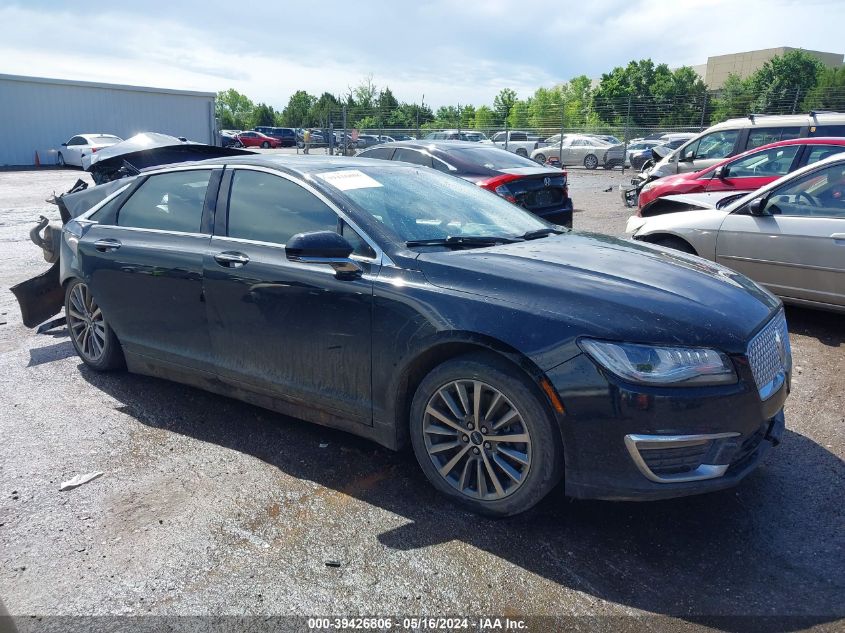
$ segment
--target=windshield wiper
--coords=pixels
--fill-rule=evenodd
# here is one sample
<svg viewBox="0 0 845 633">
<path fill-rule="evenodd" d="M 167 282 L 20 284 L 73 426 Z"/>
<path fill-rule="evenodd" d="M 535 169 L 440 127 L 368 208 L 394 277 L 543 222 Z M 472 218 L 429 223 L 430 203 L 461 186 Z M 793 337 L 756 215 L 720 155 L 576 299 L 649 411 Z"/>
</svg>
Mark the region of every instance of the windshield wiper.
<svg viewBox="0 0 845 633">
<path fill-rule="evenodd" d="M 551 228 L 536 229 L 538 230 L 529 231 L 519 237 L 524 240 L 530 240 L 539 238 L 547 236 L 551 234 L 561 234 L 565 232 L 559 229 Z"/>
<path fill-rule="evenodd" d="M 404 243 L 409 247 L 420 246 L 485 246 L 514 243 L 520 240 L 503 236 L 459 235 L 442 238 L 438 238 L 421 240 L 411 240 Z"/>
</svg>

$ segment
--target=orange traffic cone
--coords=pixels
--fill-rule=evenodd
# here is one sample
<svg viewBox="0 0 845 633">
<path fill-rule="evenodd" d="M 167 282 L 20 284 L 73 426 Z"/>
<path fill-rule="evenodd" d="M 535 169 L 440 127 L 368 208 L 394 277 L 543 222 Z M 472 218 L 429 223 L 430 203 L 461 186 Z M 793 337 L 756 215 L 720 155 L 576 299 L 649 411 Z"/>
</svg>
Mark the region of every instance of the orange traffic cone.
<svg viewBox="0 0 845 633">
<path fill-rule="evenodd" d="M 36 167 L 40 167 L 41 165 L 38 153 L 39 152 L 35 151 L 35 165 Z"/>
</svg>

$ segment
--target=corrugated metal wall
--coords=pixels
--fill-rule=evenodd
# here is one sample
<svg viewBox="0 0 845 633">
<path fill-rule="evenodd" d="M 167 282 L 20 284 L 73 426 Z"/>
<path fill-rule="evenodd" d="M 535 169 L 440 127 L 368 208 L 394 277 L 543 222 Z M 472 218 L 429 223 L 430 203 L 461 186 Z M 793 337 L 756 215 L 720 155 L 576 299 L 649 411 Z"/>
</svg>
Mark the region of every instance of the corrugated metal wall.
<svg viewBox="0 0 845 633">
<path fill-rule="evenodd" d="M 55 164 L 58 148 L 74 134 L 87 133 L 103 133 L 114 134 L 125 139 L 139 132 L 159 132 L 207 143 L 215 143 L 214 96 L 208 93 L 189 93 L 158 91 L 153 89 L 68 82 L 18 79 L 0 75 L 0 165 L 33 165 L 37 151 L 41 164 Z"/>
</svg>

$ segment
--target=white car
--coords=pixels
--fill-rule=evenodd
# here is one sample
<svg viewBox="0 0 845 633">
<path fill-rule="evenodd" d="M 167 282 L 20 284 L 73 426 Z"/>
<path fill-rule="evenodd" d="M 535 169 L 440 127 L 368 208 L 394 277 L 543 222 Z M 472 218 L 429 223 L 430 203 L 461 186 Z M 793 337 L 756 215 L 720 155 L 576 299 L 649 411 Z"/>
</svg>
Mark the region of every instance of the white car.
<svg viewBox="0 0 845 633">
<path fill-rule="evenodd" d="M 560 160 L 564 166 L 577 165 L 583 165 L 588 169 L 595 169 L 602 163 L 604 155 L 611 146 L 607 142 L 591 136 L 575 134 L 564 134 L 562 144 L 560 135 L 556 135 L 546 140 L 546 145 L 531 152 L 530 158 L 542 164 L 551 158 Z"/>
<path fill-rule="evenodd" d="M 57 155 L 57 164 L 60 166 L 71 166 L 82 167 L 82 158 L 99 150 L 122 141 L 120 137 L 114 135 L 104 134 L 79 134 L 72 137 L 66 142 L 61 144 L 62 148 Z"/>
<path fill-rule="evenodd" d="M 785 302 L 841 312 L 845 312 L 845 152 L 809 165 L 744 196 L 721 209 L 710 209 L 667 214 L 647 218 L 633 235 L 635 239 L 679 250 L 712 260 L 741 272 L 782 298 Z"/>
</svg>

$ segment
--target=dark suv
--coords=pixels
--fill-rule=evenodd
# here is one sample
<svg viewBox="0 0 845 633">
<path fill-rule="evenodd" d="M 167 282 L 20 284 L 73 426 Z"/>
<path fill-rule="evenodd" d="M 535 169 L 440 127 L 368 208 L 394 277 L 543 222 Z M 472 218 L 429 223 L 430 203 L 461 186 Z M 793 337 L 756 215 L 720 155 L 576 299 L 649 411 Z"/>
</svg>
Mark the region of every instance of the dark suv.
<svg viewBox="0 0 845 633">
<path fill-rule="evenodd" d="M 256 126 L 254 130 L 278 139 L 281 143 L 281 147 L 293 147 L 296 143 L 296 135 L 293 128 L 261 126 Z"/>
</svg>

